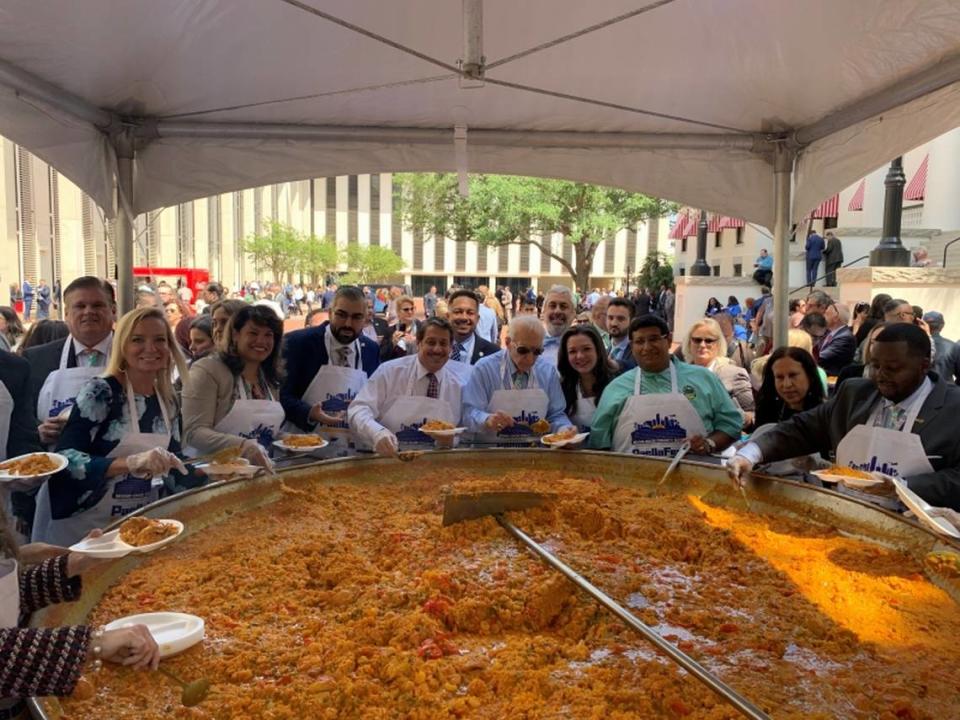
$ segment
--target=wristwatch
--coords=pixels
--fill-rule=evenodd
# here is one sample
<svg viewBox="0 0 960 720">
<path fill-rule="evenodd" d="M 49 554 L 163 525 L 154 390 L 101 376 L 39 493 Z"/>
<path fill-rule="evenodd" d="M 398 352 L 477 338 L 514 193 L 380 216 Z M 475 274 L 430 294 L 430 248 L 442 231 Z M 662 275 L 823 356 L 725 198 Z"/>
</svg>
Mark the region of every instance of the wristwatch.
<svg viewBox="0 0 960 720">
<path fill-rule="evenodd" d="M 705 437 L 704 439 L 710 454 L 715 453 L 717 449 L 717 443 L 713 439 L 709 437 Z"/>
</svg>

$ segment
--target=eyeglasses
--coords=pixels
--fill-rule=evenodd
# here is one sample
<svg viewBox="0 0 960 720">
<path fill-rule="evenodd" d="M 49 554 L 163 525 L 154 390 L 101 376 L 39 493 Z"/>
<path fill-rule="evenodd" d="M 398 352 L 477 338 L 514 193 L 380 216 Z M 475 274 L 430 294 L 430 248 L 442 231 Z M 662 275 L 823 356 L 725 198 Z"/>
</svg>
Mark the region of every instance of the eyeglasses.
<svg viewBox="0 0 960 720">
<path fill-rule="evenodd" d="M 897 313 L 898 317 L 902 319 L 906 317 L 915 318 L 915 313 L 912 311 L 901 311 Z"/>
<path fill-rule="evenodd" d="M 514 348 L 518 354 L 524 356 L 532 353 L 536 356 L 540 356 L 544 351 L 544 347 L 539 347 L 533 348 L 525 346 L 520 345 L 516 345 Z"/>
<path fill-rule="evenodd" d="M 654 345 L 667 338 L 669 335 L 659 335 L 657 336 L 642 337 L 640 338 L 632 339 L 632 344 L 641 347 L 643 347 L 649 344 Z"/>
<path fill-rule="evenodd" d="M 691 337 L 690 339 L 691 343 L 698 344 L 712 345 L 718 342 L 716 338 Z"/>
</svg>

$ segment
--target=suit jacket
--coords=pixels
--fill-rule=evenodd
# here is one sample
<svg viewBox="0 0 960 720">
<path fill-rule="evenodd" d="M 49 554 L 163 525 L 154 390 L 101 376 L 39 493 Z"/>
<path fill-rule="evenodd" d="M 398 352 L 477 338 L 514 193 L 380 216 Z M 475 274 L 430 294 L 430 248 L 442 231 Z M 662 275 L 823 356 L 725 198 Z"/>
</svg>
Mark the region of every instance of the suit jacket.
<svg viewBox="0 0 960 720">
<path fill-rule="evenodd" d="M 0 380 L 12 397 L 14 405 L 11 415 L 9 433 L 5 450 L 7 458 L 41 450 L 35 415 L 35 401 L 30 404 L 28 380 L 31 372 L 31 367 L 27 360 L 8 352 L 0 351 Z"/>
<path fill-rule="evenodd" d="M 857 344 L 854 336 L 850 328 L 846 326 L 841 326 L 829 341 L 819 347 L 819 364 L 828 375 L 838 376 L 845 367 L 852 363 L 857 349 Z"/>
<path fill-rule="evenodd" d="M 933 369 L 935 371 L 948 382 L 952 381 L 956 376 L 954 367 L 953 356 L 955 343 L 943 337 L 939 334 L 936 334 L 931 337 L 935 351 Z"/>
<path fill-rule="evenodd" d="M 842 245 L 840 239 L 834 236 L 827 241 L 825 249 L 823 253 L 823 259 L 826 264 L 842 264 L 844 259 Z"/>
<path fill-rule="evenodd" d="M 313 426 L 308 417 L 312 406 L 301 399 L 321 366 L 329 364 L 324 334 L 328 331 L 329 321 L 319 326 L 300 330 L 291 333 L 284 338 L 282 353 L 285 365 L 286 377 L 280 392 L 280 398 L 288 419 L 305 430 L 310 430 Z M 377 343 L 361 334 L 359 338 L 361 367 L 368 377 L 376 370 L 380 362 L 380 352 Z"/>
<path fill-rule="evenodd" d="M 38 397 L 41 389 L 49 374 L 59 368 L 61 355 L 64 345 L 72 337 L 68 335 L 67 337 L 27 349 L 23 353 L 23 359 L 27 361 L 29 366 L 28 395 L 27 400 L 29 404 L 31 416 L 35 417 Z M 71 341 L 67 364 L 68 368 L 77 367 L 75 349 Z"/>
<path fill-rule="evenodd" d="M 479 359 L 493 354 L 502 349 L 495 344 L 481 337 L 475 333 L 473 353 L 470 360 L 470 365 L 475 365 Z"/>
<path fill-rule="evenodd" d="M 880 395 L 872 381 L 864 379 L 850 379 L 843 383 L 834 397 L 817 407 L 797 415 L 754 440 L 762 453 L 764 462 L 771 462 L 818 452 L 833 453 L 844 436 L 856 425 L 865 424 Z M 935 457 L 930 460 L 934 472 L 907 478 L 908 486 L 931 505 L 951 508 L 960 511 L 960 447 L 952 421 L 960 415 L 960 387 L 946 382 L 934 373 L 929 374 L 934 387 L 922 406 L 911 431 L 918 435 L 927 454 Z"/>
</svg>

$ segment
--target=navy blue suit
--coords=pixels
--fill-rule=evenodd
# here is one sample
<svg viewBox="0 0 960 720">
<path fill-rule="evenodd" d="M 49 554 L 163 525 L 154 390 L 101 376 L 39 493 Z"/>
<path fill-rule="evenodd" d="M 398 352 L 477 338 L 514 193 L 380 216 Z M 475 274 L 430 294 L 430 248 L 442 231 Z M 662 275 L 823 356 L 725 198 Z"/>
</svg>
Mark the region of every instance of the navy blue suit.
<svg viewBox="0 0 960 720">
<path fill-rule="evenodd" d="M 309 421 L 310 404 L 301 399 L 321 366 L 330 364 L 326 347 L 325 334 L 328 330 L 329 321 L 317 327 L 302 329 L 289 334 L 284 339 L 282 355 L 285 364 L 286 378 L 281 388 L 280 395 L 281 403 L 286 413 L 286 418 L 304 430 L 312 430 L 314 423 Z M 361 334 L 359 338 L 361 367 L 368 377 L 376 370 L 380 362 L 380 349 L 377 343 Z"/>
</svg>

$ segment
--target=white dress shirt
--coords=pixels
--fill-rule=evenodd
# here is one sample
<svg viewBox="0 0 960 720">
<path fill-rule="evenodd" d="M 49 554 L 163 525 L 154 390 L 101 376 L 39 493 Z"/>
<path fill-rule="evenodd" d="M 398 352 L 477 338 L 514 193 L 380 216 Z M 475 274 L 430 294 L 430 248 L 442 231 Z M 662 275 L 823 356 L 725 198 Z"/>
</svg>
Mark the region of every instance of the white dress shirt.
<svg viewBox="0 0 960 720">
<path fill-rule="evenodd" d="M 459 343 L 463 346 L 464 350 L 461 351 L 461 356 L 459 362 L 471 364 L 471 359 L 473 355 L 476 337 L 476 333 L 472 333 L 466 340 L 461 341 L 454 338 L 454 344 Z"/>
<path fill-rule="evenodd" d="M 391 431 L 380 424 L 379 419 L 384 416 L 397 398 L 406 394 L 411 371 L 416 373 L 412 395 L 426 397 L 429 383 L 428 370 L 420 363 L 418 355 L 411 355 L 385 362 L 380 365 L 350 404 L 347 415 L 351 430 L 373 447 L 381 439 L 390 435 Z M 468 376 L 465 372 L 459 372 L 450 368 L 458 363 L 447 362 L 435 375 L 439 383 L 439 399 L 449 403 L 454 413 L 455 423 L 459 424 L 461 409 L 461 392 Z"/>
<path fill-rule="evenodd" d="M 492 309 L 481 303 L 479 306 L 479 317 L 476 332 L 483 338 L 498 345 L 497 330 L 497 315 Z"/>
<path fill-rule="evenodd" d="M 328 325 L 324 336 L 329 362 L 332 365 L 337 365 L 340 355 L 340 351 L 343 347 L 347 349 L 346 359 L 347 367 L 356 368 L 360 367 L 357 356 L 357 351 L 359 344 L 358 340 L 353 341 L 348 344 L 341 344 L 334 336 Z"/>
<path fill-rule="evenodd" d="M 100 355 L 96 366 L 101 367 L 106 367 L 110 355 L 114 336 L 112 331 L 100 343 L 90 348 L 88 348 L 71 335 L 71 339 L 78 367 L 90 366 L 84 360 L 90 351 L 98 351 Z"/>
</svg>

